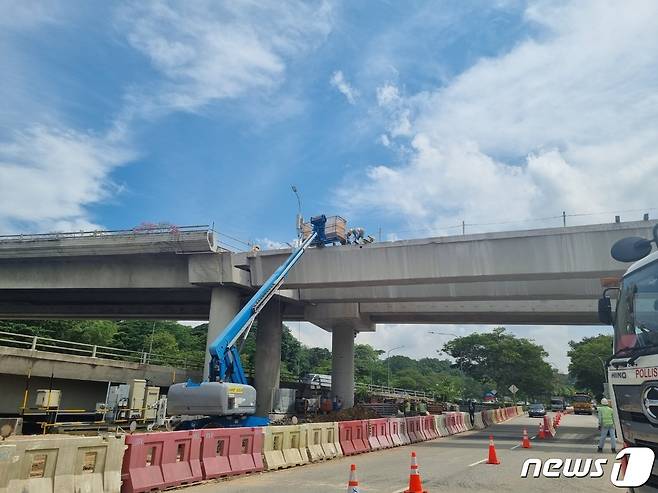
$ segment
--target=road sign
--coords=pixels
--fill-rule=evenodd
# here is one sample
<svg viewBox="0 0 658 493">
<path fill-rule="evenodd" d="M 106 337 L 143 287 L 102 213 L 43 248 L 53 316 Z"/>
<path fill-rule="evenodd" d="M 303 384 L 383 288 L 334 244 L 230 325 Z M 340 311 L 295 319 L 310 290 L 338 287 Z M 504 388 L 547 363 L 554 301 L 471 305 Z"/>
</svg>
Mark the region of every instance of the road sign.
<svg viewBox="0 0 658 493">
<path fill-rule="evenodd" d="M 512 394 L 514 394 L 520 389 L 513 384 L 511 385 L 510 385 L 509 389 Z"/>
</svg>

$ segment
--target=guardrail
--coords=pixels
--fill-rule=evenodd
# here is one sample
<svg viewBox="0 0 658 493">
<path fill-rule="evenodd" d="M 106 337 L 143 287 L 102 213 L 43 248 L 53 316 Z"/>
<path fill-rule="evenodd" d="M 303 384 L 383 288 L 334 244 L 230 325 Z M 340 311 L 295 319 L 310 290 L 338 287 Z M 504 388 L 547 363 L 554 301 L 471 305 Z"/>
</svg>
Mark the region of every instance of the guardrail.
<svg viewBox="0 0 658 493">
<path fill-rule="evenodd" d="M 106 237 L 112 237 L 132 235 L 137 235 L 161 234 L 165 233 L 174 234 L 186 232 L 199 232 L 208 231 L 209 225 L 178 226 L 166 224 L 142 224 L 132 229 L 124 230 L 98 230 L 88 231 L 66 232 L 37 233 L 25 234 L 0 235 L 0 242 L 7 241 L 59 240 L 66 239 Z"/>
<path fill-rule="evenodd" d="M 47 337 L 0 331 L 0 345 L 12 347 L 26 348 L 35 351 L 39 350 L 65 354 L 71 354 L 96 358 L 136 362 L 142 364 L 147 364 L 169 366 L 184 369 L 191 369 L 198 370 L 203 368 L 204 362 L 195 358 L 177 357 L 143 351 L 136 351 L 97 345 L 55 339 Z"/>
<path fill-rule="evenodd" d="M 357 391 L 361 390 L 373 394 L 389 397 L 404 398 L 433 399 L 434 397 L 433 393 L 422 391 L 418 391 L 393 387 L 369 384 L 357 383 L 356 385 Z"/>
</svg>

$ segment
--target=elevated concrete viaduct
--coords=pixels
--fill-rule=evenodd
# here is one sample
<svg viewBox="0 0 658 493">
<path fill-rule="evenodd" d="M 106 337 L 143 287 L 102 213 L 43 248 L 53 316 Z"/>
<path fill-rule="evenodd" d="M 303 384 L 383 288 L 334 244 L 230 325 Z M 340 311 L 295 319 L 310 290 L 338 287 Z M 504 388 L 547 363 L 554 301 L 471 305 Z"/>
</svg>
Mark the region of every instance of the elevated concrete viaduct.
<svg viewBox="0 0 658 493">
<path fill-rule="evenodd" d="M 268 407 L 277 384 L 280 355 L 280 320 L 306 320 L 333 332 L 333 390 L 348 406 L 352 404 L 354 333 L 374 329 L 377 323 L 595 324 L 601 277 L 620 276 L 627 266 L 610 259 L 610 246 L 623 236 L 650 236 L 655 221 L 634 222 L 458 236 L 310 249 L 290 273 L 283 289 L 259 319 L 262 334 L 258 336 L 256 382 L 261 410 Z M 287 256 L 290 250 L 233 253 L 217 247 L 213 233 L 205 230 L 179 230 L 161 233 L 131 232 L 6 237 L 0 239 L 0 318 L 154 318 L 210 321 L 209 339 L 214 338 L 238 310 L 242 299 L 254 292 Z"/>
</svg>

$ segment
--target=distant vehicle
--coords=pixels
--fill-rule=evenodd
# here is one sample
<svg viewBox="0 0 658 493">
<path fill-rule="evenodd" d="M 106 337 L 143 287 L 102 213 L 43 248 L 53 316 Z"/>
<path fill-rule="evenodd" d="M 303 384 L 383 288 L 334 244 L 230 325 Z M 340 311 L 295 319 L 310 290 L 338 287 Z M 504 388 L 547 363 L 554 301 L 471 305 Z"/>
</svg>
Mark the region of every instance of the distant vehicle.
<svg viewBox="0 0 658 493">
<path fill-rule="evenodd" d="M 529 417 L 542 417 L 546 416 L 546 409 L 544 405 L 542 404 L 537 403 L 533 404 L 530 404 L 528 409 L 528 413 Z"/>
<path fill-rule="evenodd" d="M 574 410 L 574 414 L 592 414 L 594 410 L 592 403 L 592 397 L 588 394 L 582 393 L 578 393 L 573 396 L 572 401 Z"/>
<path fill-rule="evenodd" d="M 550 407 L 552 411 L 562 411 L 566 410 L 566 403 L 564 397 L 552 397 L 551 400 Z"/>
</svg>

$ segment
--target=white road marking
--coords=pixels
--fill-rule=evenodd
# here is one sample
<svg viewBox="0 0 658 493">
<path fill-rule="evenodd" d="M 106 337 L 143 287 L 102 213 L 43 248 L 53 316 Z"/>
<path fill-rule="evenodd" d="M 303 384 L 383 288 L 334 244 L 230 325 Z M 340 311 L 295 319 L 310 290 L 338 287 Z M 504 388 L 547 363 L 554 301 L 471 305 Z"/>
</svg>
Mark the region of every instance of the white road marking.
<svg viewBox="0 0 658 493">
<path fill-rule="evenodd" d="M 479 461 L 471 464 L 467 467 L 472 467 L 476 465 L 480 464 L 487 461 L 489 459 L 483 459 Z"/>
</svg>

